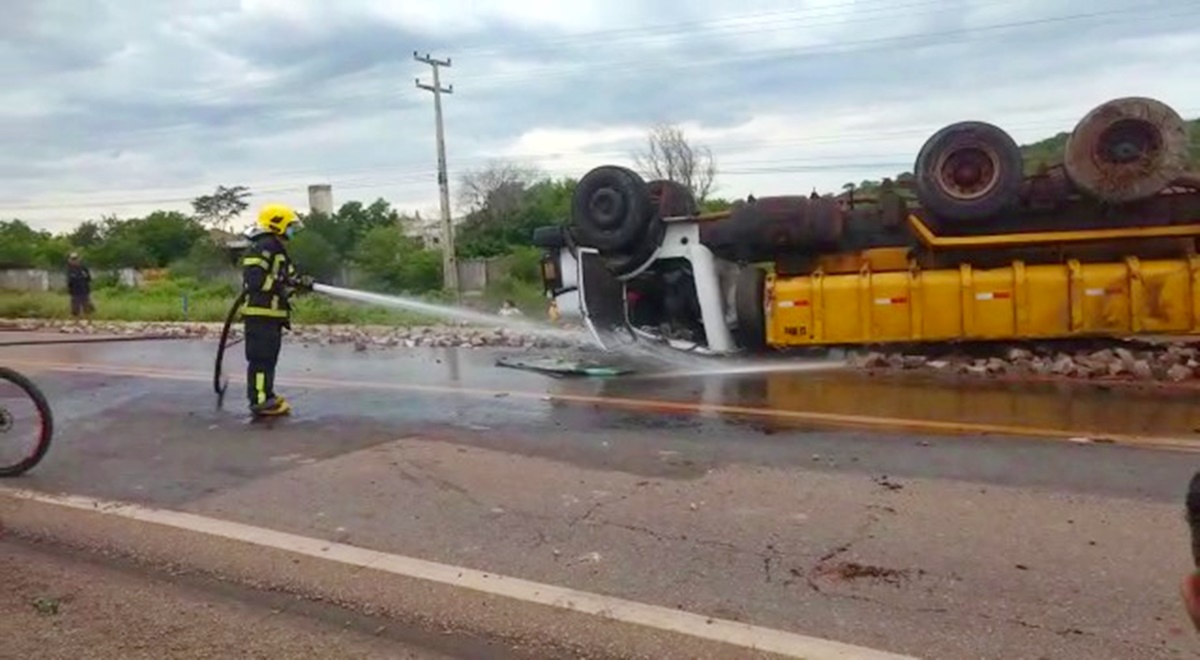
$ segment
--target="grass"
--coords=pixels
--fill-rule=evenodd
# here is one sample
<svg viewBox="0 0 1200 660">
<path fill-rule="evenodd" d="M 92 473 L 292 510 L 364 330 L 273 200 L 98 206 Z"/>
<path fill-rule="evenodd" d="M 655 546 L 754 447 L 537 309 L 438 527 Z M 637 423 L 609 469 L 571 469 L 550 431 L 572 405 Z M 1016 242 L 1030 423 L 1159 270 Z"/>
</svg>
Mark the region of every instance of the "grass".
<svg viewBox="0 0 1200 660">
<path fill-rule="evenodd" d="M 103 289 L 93 292 L 92 299 L 95 310 L 91 318 L 98 321 L 155 322 L 174 321 L 223 322 L 234 299 L 233 293 L 223 297 L 188 295 L 186 312 L 183 303 L 183 294 L 172 297 L 148 294 L 144 292 Z M 295 299 L 293 321 L 297 325 L 314 324 L 338 324 L 407 326 L 431 324 L 437 320 L 401 310 L 363 305 L 311 296 Z M 26 293 L 0 292 L 0 318 L 69 319 L 70 315 L 69 297 L 64 293 Z"/>
<path fill-rule="evenodd" d="M 237 291 L 229 285 L 178 278 L 150 283 L 138 290 L 107 286 L 94 289 L 91 297 L 95 310 L 91 318 L 96 321 L 163 322 L 170 321 L 223 322 Z M 438 319 L 403 310 L 337 300 L 314 294 L 294 298 L 293 322 L 298 325 L 327 324 L 408 326 L 437 324 Z M 39 292 L 33 293 L 0 291 L 0 318 L 70 319 L 70 297 L 64 292 Z M 547 307 L 539 289 L 520 282 L 491 288 L 473 305 L 494 313 L 503 299 L 510 298 L 530 316 L 544 319 Z M 449 297 L 434 295 L 427 297 L 432 302 L 443 302 Z"/>
</svg>

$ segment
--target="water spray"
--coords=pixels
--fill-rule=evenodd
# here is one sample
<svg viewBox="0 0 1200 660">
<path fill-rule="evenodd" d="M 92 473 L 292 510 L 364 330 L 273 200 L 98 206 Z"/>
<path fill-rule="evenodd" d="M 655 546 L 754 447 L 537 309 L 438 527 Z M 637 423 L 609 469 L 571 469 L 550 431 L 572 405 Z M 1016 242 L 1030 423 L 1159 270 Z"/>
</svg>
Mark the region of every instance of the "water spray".
<svg viewBox="0 0 1200 660">
<path fill-rule="evenodd" d="M 336 298 L 408 310 L 423 314 L 476 324 L 506 327 L 532 335 L 582 343 L 590 340 L 581 332 L 565 330 L 518 318 L 508 317 L 463 308 L 431 303 L 408 297 L 388 295 L 315 283 L 312 290 Z"/>
<path fill-rule="evenodd" d="M 584 330 L 565 330 L 534 321 L 423 301 L 410 297 L 383 294 L 334 286 L 314 282 L 310 290 L 332 297 L 361 303 L 401 309 L 432 317 L 442 318 L 467 324 L 505 328 L 532 336 L 562 341 L 577 346 L 594 345 L 594 339 Z M 697 375 L 726 375 L 775 371 L 792 371 L 826 369 L 837 365 L 828 362 L 803 365 L 785 365 L 739 361 L 732 364 L 724 360 L 717 360 L 696 354 L 680 354 L 672 350 L 639 342 L 629 344 L 619 343 L 608 350 L 635 359 L 639 358 L 669 365 L 669 371 L 664 376 Z M 233 323 L 246 297 L 244 291 L 233 303 L 228 312 L 221 334 L 214 368 L 213 389 L 217 396 L 217 409 L 222 406 L 229 379 L 223 377 L 223 359 Z"/>
</svg>

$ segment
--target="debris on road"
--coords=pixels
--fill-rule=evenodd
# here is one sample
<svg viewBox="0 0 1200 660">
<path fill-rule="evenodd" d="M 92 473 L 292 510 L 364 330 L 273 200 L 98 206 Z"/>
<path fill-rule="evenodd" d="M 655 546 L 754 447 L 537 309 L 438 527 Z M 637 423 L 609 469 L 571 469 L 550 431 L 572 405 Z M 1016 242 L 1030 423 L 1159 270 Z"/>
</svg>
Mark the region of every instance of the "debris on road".
<svg viewBox="0 0 1200 660">
<path fill-rule="evenodd" d="M 908 577 L 908 571 L 861 564 L 856 562 L 844 562 L 831 569 L 832 573 L 842 580 L 850 581 L 867 578 L 894 585 L 898 585 Z"/>
<path fill-rule="evenodd" d="M 359 352 L 371 349 L 404 347 L 465 348 L 529 348 L 570 347 L 572 343 L 553 337 L 537 336 L 506 328 L 488 328 L 460 325 L 409 326 L 323 325 L 294 325 L 287 341 L 326 346 L 331 345 L 351 345 Z M 53 332 L 70 335 L 147 336 L 186 338 L 219 338 L 221 330 L 221 323 L 175 322 L 82 322 L 59 320 L 19 319 L 0 321 L 0 330 L 30 332 Z M 231 338 L 240 338 L 242 329 L 236 326 L 231 328 Z"/>
<path fill-rule="evenodd" d="M 901 484 L 889 479 L 888 476 L 885 475 L 874 479 L 873 482 L 881 487 L 893 492 L 901 490 L 905 487 Z"/>
<path fill-rule="evenodd" d="M 1000 347 L 972 354 L 966 351 L 936 357 L 880 352 L 872 352 L 853 356 L 847 361 L 851 368 L 873 372 L 918 372 L 986 379 L 1046 379 L 1097 382 L 1138 382 L 1183 383 L 1200 381 L 1200 345 L 1171 343 L 1160 345 L 1145 344 L 1095 350 L 1058 350 L 1048 347 Z"/>
<path fill-rule="evenodd" d="M 586 553 L 577 557 L 568 564 L 569 565 L 585 564 L 590 563 L 592 564 L 599 563 L 602 559 L 601 553 L 593 551 L 593 552 Z"/>
<path fill-rule="evenodd" d="M 506 356 L 496 360 L 496 366 L 530 371 L 558 377 L 571 376 L 588 376 L 597 377 L 621 375 L 631 373 L 632 369 L 627 367 L 584 360 L 549 357 L 516 357 Z"/>
</svg>

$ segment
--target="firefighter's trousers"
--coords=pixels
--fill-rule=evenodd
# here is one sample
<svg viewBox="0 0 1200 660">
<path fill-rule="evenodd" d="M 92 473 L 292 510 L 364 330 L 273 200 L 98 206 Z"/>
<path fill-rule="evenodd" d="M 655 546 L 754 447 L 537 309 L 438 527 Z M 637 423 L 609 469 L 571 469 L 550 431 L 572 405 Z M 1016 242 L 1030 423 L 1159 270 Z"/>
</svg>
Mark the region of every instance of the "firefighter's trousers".
<svg viewBox="0 0 1200 660">
<path fill-rule="evenodd" d="M 247 316 L 244 320 L 245 344 L 245 356 L 248 363 L 247 380 L 249 403 L 252 408 L 261 406 L 275 398 L 274 385 L 275 371 L 282 344 L 282 336 L 286 321 L 282 319 Z"/>
</svg>

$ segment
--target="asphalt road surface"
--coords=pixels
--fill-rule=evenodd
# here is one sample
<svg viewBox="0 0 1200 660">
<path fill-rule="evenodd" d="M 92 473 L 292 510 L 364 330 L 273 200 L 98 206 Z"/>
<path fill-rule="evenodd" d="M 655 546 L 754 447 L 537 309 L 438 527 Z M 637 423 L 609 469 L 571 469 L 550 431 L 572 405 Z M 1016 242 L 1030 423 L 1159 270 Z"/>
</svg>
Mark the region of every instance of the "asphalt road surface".
<svg viewBox="0 0 1200 660">
<path fill-rule="evenodd" d="M 4 656 L 15 658 L 118 660 L 177 658 L 284 658 L 300 660 L 314 658 L 402 658 L 414 660 L 450 660 L 467 646 L 398 628 L 390 622 L 348 615 L 339 608 L 309 603 L 206 580 L 157 576 L 120 562 L 0 540 L 0 631 L 5 639 Z M 476 643 L 470 652 L 477 654 L 487 646 Z M 446 653 L 429 648 L 441 645 Z"/>
<path fill-rule="evenodd" d="M 58 430 L 51 453 L 31 474 L 0 486 L 196 514 L 180 523 L 198 534 L 226 534 L 215 521 L 329 542 L 348 558 L 358 547 L 408 577 L 424 570 L 413 559 L 662 608 L 627 630 L 563 621 L 560 627 L 530 624 L 546 612 L 497 617 L 430 599 L 383 609 L 402 619 L 414 609 L 463 613 L 480 621 L 465 646 L 431 653 L 471 655 L 478 635 L 497 635 L 509 651 L 562 658 L 563 648 L 609 648 L 613 656 L 671 657 L 686 648 L 629 631 L 674 625 L 666 610 L 793 635 L 786 640 L 822 639 L 923 658 L 1168 658 L 1196 656 L 1200 646 L 1180 607 L 1176 584 L 1191 562 L 1180 505 L 1200 447 L 1194 403 L 1160 394 L 1027 387 L 1007 389 L 874 380 L 825 371 L 662 376 L 644 373 L 607 379 L 558 379 L 493 366 L 498 352 L 447 349 L 355 352 L 352 348 L 286 346 L 278 384 L 298 413 L 272 426 L 245 424 L 241 381 L 233 381 L 223 410 L 214 409 L 211 342 L 160 342 L 0 348 L 0 361 L 33 375 L 53 402 Z M 41 543 L 107 544 L 103 531 L 73 522 L 56 527 L 45 510 L 27 514 L 0 507 L 0 523 Z M 201 563 L 201 547 L 126 533 L 112 542 L 145 543 L 162 564 Z M 363 609 L 400 596 L 350 579 L 339 592 L 343 607 Z M 254 578 L 230 582 L 303 581 L 306 571 L 270 567 Z M 237 346 L 227 360 L 235 378 L 243 363 Z M 214 550 L 212 565 L 235 560 Z"/>
</svg>

